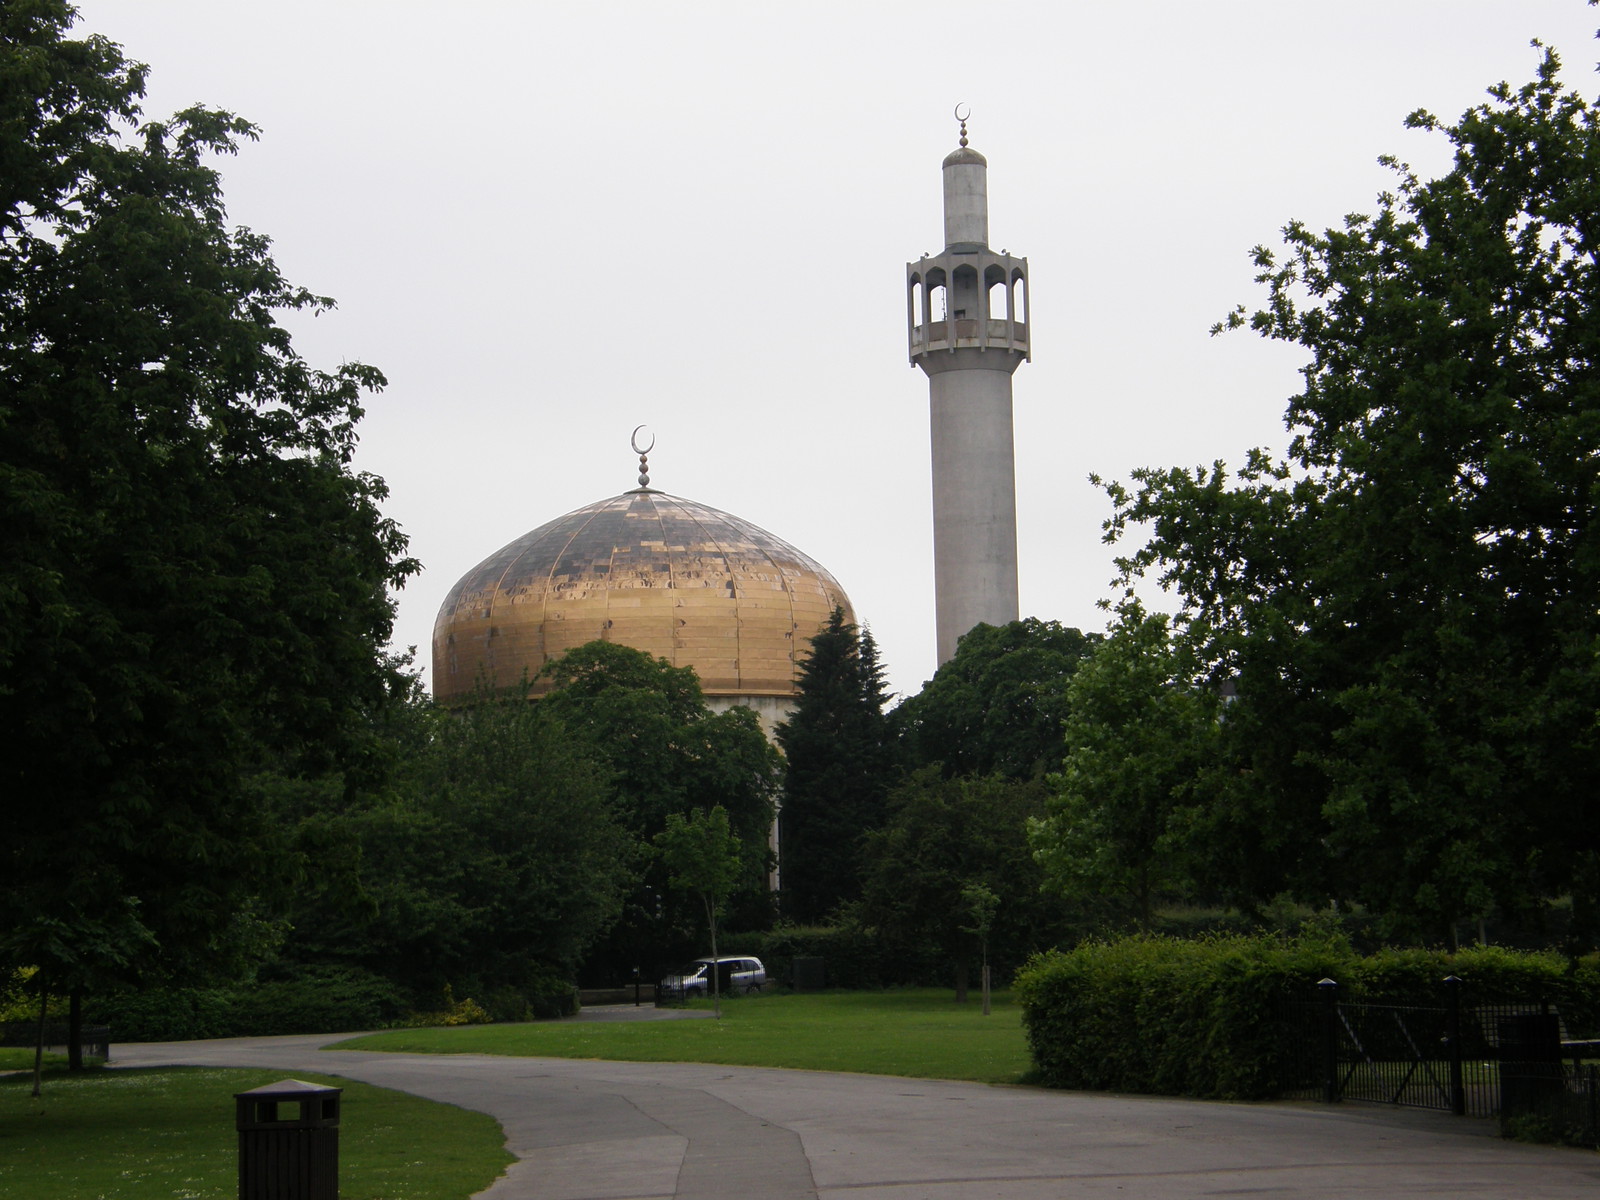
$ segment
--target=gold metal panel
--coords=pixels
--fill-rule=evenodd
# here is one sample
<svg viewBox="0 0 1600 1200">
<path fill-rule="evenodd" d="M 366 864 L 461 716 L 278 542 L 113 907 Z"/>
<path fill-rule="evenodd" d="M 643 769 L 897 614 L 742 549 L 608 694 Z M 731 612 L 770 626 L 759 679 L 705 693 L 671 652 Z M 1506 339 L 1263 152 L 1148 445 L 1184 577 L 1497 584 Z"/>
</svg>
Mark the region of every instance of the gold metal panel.
<svg viewBox="0 0 1600 1200">
<path fill-rule="evenodd" d="M 640 489 L 575 510 L 533 531 L 490 556 L 461 579 L 442 605 L 434 630 L 434 691 L 445 702 L 470 697 L 481 676 L 493 686 L 507 686 L 536 675 L 548 660 L 588 641 L 605 638 L 695 669 L 708 696 L 793 695 L 796 658 L 838 605 L 854 620 L 847 596 L 826 569 L 785 541 L 728 513 L 649 489 Z"/>
</svg>

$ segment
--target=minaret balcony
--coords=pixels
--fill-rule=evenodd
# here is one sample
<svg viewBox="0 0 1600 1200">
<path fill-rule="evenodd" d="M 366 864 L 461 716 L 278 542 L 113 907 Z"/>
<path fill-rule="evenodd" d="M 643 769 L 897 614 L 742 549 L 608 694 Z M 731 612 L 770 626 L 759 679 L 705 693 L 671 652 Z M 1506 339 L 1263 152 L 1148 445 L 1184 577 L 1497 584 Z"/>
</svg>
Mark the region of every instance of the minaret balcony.
<svg viewBox="0 0 1600 1200">
<path fill-rule="evenodd" d="M 939 256 L 925 256 L 907 265 L 907 324 L 910 358 L 915 361 L 936 350 L 993 349 L 1031 358 L 1029 339 L 1030 302 L 1026 259 L 981 247 L 971 253 L 949 248 Z"/>
<path fill-rule="evenodd" d="M 957 318 L 953 320 L 935 321 L 910 327 L 910 352 L 912 357 L 932 351 L 971 348 L 1008 350 L 1028 354 L 1028 325 L 1024 322 L 990 318 L 985 322 L 978 318 Z"/>
</svg>

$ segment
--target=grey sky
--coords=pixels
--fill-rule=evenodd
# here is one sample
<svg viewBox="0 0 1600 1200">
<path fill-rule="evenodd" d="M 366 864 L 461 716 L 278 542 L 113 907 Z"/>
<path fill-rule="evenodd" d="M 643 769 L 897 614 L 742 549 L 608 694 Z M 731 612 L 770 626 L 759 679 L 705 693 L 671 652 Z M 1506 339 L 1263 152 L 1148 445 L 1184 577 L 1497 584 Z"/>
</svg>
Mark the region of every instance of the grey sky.
<svg viewBox="0 0 1600 1200">
<path fill-rule="evenodd" d="M 339 300 L 335 314 L 292 324 L 300 351 L 320 366 L 357 358 L 384 369 L 392 385 L 369 404 L 359 465 L 389 481 L 389 506 L 427 570 L 402 593 L 397 642 L 417 645 L 424 669 L 436 609 L 457 577 L 501 545 L 572 508 L 634 487 L 633 426 L 653 428 L 652 485 L 742 515 L 802 548 L 836 574 L 879 640 L 894 690 L 914 693 L 935 666 L 926 379 L 905 360 L 903 263 L 941 245 L 939 161 L 955 144 L 954 104 L 971 104 L 971 142 L 989 158 L 991 243 L 1030 258 L 1035 359 L 1015 376 L 1022 612 L 1098 630 L 1113 568 L 1099 529 L 1109 509 L 1087 474 L 1124 478 L 1133 466 L 1238 461 L 1248 445 L 1282 445 L 1284 400 L 1295 390 L 1297 355 L 1244 333 L 1210 339 L 1207 328 L 1237 303 L 1256 300 L 1247 251 L 1296 217 L 1321 227 L 1372 206 L 1387 151 L 1433 174 L 1448 160 L 1442 140 L 1401 128 L 1415 107 L 1454 118 L 1495 81 L 1532 78 L 1537 36 L 1562 51 L 1568 80 L 1593 96 L 1598 11 L 1579 0 L 1158 0 L 1118 3 L 412 3 L 405 0 L 79 0 L 84 23 L 151 65 L 150 117 L 199 100 L 255 120 L 264 138 L 223 165 L 232 218 L 269 235 L 288 278 Z"/>
</svg>

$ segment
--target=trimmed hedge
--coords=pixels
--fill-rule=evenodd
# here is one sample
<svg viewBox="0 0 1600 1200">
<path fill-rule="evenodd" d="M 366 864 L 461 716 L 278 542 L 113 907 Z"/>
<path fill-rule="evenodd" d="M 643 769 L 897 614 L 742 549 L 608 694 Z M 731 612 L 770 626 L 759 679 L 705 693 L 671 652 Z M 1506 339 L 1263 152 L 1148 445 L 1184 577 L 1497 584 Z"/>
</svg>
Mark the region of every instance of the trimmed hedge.
<svg viewBox="0 0 1600 1200">
<path fill-rule="evenodd" d="M 1282 1094 L 1293 1077 L 1299 1036 L 1288 1001 L 1314 998 L 1316 981 L 1326 977 L 1339 981 L 1341 998 L 1416 1004 L 1443 1004 L 1440 981 L 1452 973 L 1464 981 L 1463 1002 L 1548 1000 L 1560 1009 L 1572 1033 L 1600 1032 L 1600 957 L 1572 964 L 1558 955 L 1480 947 L 1460 951 L 1390 950 L 1358 957 L 1341 934 L 1314 931 L 1297 935 L 1222 935 L 1188 941 L 1154 935 L 1084 943 L 1070 951 L 1053 951 L 1035 958 L 1017 977 L 1014 986 L 1039 1082 L 1048 1086 L 1231 1099 L 1263 1099 Z"/>
<path fill-rule="evenodd" d="M 182 1041 L 227 1037 L 358 1031 L 387 1027 L 399 1021 L 409 1009 L 407 994 L 386 980 L 357 968 L 301 968 L 291 977 L 218 988 L 154 988 L 90 998 L 86 1007 L 96 1023 L 109 1025 L 115 1042 Z"/>
</svg>

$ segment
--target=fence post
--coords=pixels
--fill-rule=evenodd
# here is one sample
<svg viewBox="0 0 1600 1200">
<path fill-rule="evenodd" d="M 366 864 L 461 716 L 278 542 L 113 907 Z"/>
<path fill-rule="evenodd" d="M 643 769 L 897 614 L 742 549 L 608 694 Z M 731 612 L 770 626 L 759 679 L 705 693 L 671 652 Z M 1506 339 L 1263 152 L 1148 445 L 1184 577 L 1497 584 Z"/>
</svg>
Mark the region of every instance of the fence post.
<svg viewBox="0 0 1600 1200">
<path fill-rule="evenodd" d="M 1466 1111 L 1461 1034 L 1461 979 L 1453 974 L 1443 980 L 1447 995 L 1447 1036 L 1449 1051 L 1451 1109 L 1454 1115 L 1465 1115 Z"/>
<path fill-rule="evenodd" d="M 1600 1151 L 1600 1068 L 1590 1063 L 1587 1068 L 1587 1086 L 1589 1106 L 1589 1125 L 1588 1132 L 1590 1143 Z"/>
<path fill-rule="evenodd" d="M 1317 985 L 1323 998 L 1324 1036 L 1324 1070 L 1325 1102 L 1332 1103 L 1338 1101 L 1340 1091 L 1338 1073 L 1337 1044 L 1337 982 L 1330 978 L 1322 978 Z"/>
</svg>

